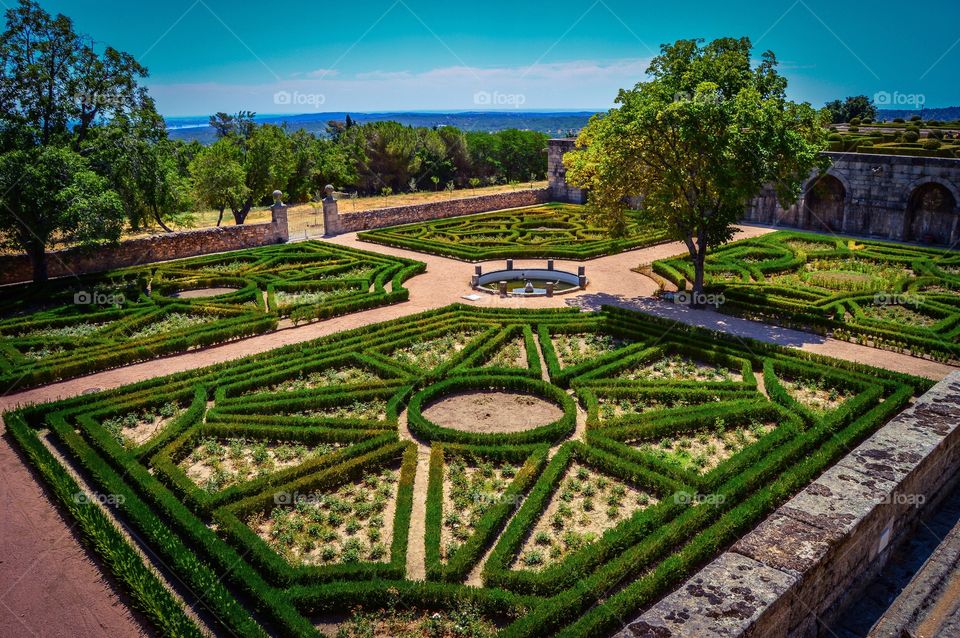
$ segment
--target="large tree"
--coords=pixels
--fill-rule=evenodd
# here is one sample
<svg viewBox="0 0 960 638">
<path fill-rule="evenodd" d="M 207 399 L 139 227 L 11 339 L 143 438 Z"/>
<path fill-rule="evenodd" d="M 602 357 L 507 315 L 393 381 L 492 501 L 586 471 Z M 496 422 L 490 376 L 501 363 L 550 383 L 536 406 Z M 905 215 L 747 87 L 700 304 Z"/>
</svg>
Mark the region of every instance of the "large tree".
<svg viewBox="0 0 960 638">
<path fill-rule="evenodd" d="M 240 208 L 248 196 L 249 190 L 245 182 L 245 172 L 241 163 L 242 157 L 236 145 L 227 139 L 222 139 L 203 149 L 193 160 L 190 165 L 190 172 L 193 178 L 198 200 L 219 211 L 217 226 L 221 225 L 225 208 Z"/>
<path fill-rule="evenodd" d="M 859 95 L 857 96 L 849 96 L 844 101 L 836 100 L 829 102 L 825 105 L 825 109 L 829 112 L 832 123 L 841 123 L 850 122 L 854 117 L 862 119 L 867 118 L 875 119 L 877 116 L 877 110 L 870 98 L 865 95 Z"/>
<path fill-rule="evenodd" d="M 589 202 L 615 235 L 625 233 L 626 198 L 640 196 L 646 214 L 662 219 L 672 237 L 685 243 L 694 267 L 693 298 L 696 304 L 703 300 L 705 259 L 710 248 L 730 240 L 747 204 L 766 184 L 772 184 L 784 205 L 796 200 L 803 182 L 823 161 L 818 154 L 825 144 L 824 118 L 807 103 L 797 104 L 785 98 L 786 81 L 777 71 L 777 60 L 771 51 L 764 52 L 756 66 L 752 66 L 750 39 L 721 38 L 705 45 L 702 40 L 682 40 L 663 46 L 646 71 L 649 79 L 619 93 L 615 109 L 592 118 L 577 140 L 578 149 L 566 155 L 567 179 L 575 186 L 589 189 Z"/>
<path fill-rule="evenodd" d="M 14 151 L 0 155 L 0 243 L 6 247 L 26 250 L 32 262 L 34 282 L 47 281 L 47 247 L 62 243 L 89 246 L 104 240 L 117 241 L 122 230 L 124 217 L 119 197 L 114 191 L 108 189 L 106 180 L 90 170 L 85 159 L 66 147 L 38 146 L 31 149 Z"/>
</svg>

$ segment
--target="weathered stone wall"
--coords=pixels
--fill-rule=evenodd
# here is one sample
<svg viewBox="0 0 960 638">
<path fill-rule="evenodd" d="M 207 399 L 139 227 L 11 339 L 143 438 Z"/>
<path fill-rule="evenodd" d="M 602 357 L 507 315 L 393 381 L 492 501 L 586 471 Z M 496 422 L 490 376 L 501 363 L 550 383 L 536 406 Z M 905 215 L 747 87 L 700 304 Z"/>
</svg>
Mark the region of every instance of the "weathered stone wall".
<svg viewBox="0 0 960 638">
<path fill-rule="evenodd" d="M 549 186 L 550 198 L 554 201 L 581 204 L 586 203 L 587 191 L 570 186 L 566 180 L 566 170 L 563 164 L 563 155 L 575 148 L 575 140 L 570 138 L 554 139 L 548 141 L 548 166 L 547 171 Z"/>
<path fill-rule="evenodd" d="M 747 222 L 864 235 L 893 240 L 917 240 L 940 244 L 953 245 L 960 239 L 960 160 L 953 159 L 827 152 L 832 164 L 825 174 L 839 180 L 837 202 L 816 204 L 814 193 L 821 176 L 815 174 L 806 182 L 799 202 L 785 210 L 780 206 L 772 188 L 767 188 L 747 206 L 743 220 Z M 549 140 L 548 155 L 549 189 L 553 200 L 583 203 L 587 194 L 566 184 L 562 155 L 573 148 L 573 139 Z M 942 212 L 932 214 L 917 211 L 913 199 L 920 189 L 930 185 L 938 185 L 946 195 Z"/>
<path fill-rule="evenodd" d="M 822 620 L 830 619 L 846 595 L 856 591 L 856 585 L 883 567 L 901 535 L 909 531 L 920 515 L 919 503 L 934 501 L 960 470 L 960 372 L 954 372 L 850 453 L 733 546 L 672 593 L 628 624 L 615 638 L 662 638 L 696 636 L 703 638 L 812 638 L 823 634 Z"/>
<path fill-rule="evenodd" d="M 248 248 L 284 242 L 289 238 L 285 206 L 281 211 L 274 210 L 274 222 L 249 224 L 170 233 L 123 241 L 115 246 L 102 246 L 91 250 L 69 249 L 49 252 L 47 257 L 49 277 L 53 278 L 97 272 L 155 262 Z M 32 280 L 32 267 L 28 255 L 0 256 L 0 285 Z"/>
<path fill-rule="evenodd" d="M 340 213 L 328 216 L 326 205 L 324 213 L 327 224 L 326 233 L 332 235 L 431 220 L 534 205 L 544 203 L 551 199 L 547 188 L 537 188 L 419 204 L 377 209 L 353 213 Z"/>
</svg>

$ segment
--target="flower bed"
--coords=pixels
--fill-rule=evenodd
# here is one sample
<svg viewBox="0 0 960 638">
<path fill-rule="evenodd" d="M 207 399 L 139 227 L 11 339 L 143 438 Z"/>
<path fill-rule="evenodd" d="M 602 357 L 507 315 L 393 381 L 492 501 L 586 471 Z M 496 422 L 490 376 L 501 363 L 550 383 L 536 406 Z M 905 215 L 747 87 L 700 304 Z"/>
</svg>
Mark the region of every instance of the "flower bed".
<svg viewBox="0 0 960 638">
<path fill-rule="evenodd" d="M 95 504 L 82 505 L 68 497 L 79 475 L 94 492 L 117 496 L 104 503 L 208 613 L 203 616 L 215 632 L 239 636 L 317 636 L 318 627 L 335 632 L 448 630 L 469 622 L 484 636 L 608 636 L 626 617 L 667 593 L 931 385 L 921 379 L 712 333 L 613 308 L 600 311 L 481 309 L 455 305 L 235 361 L 3 415 L 11 438 L 63 502 L 81 534 L 158 630 L 194 636 L 196 628 Z M 555 403 L 564 415 L 555 423 L 519 432 L 495 433 L 443 428 L 424 419 L 421 408 L 452 393 L 486 391 L 522 392 Z M 398 357 L 419 342 L 458 337 L 446 356 Z M 603 345 L 562 363 L 554 341 L 570 337 Z M 149 422 L 149 431 L 132 442 L 116 433 L 127 421 L 134 428 Z M 410 580 L 408 566 L 421 561 L 427 581 Z M 71 468 L 52 454 L 42 437 L 48 437 Z M 420 462 L 428 463 L 425 482 L 414 480 Z"/>
<path fill-rule="evenodd" d="M 405 300 L 408 294 L 401 284 L 408 278 L 424 270 L 422 263 L 316 242 L 308 242 L 252 249 L 131 268 L 88 277 L 54 281 L 43 286 L 23 285 L 4 287 L 4 301 L 0 303 L 0 386 L 6 391 L 86 374 L 91 372 L 273 330 L 282 316 L 302 321 L 332 316 Z"/>
<path fill-rule="evenodd" d="M 545 257 L 586 259 L 652 245 L 668 241 L 667 233 L 655 220 L 646 218 L 640 211 L 629 211 L 626 235 L 622 238 L 611 238 L 606 230 L 591 220 L 584 206 L 568 204 L 549 204 L 540 206 L 409 224 L 359 233 L 360 240 L 471 261 L 481 261 L 500 258 L 532 258 Z"/>
<path fill-rule="evenodd" d="M 706 274 L 708 292 L 723 296 L 719 311 L 829 334 L 838 338 L 947 361 L 960 360 L 960 276 L 955 272 L 960 264 L 960 253 L 874 241 L 864 241 L 789 231 L 778 232 L 722 246 L 707 257 Z M 680 257 L 654 262 L 653 271 L 683 288 L 694 277 L 688 260 Z"/>
</svg>

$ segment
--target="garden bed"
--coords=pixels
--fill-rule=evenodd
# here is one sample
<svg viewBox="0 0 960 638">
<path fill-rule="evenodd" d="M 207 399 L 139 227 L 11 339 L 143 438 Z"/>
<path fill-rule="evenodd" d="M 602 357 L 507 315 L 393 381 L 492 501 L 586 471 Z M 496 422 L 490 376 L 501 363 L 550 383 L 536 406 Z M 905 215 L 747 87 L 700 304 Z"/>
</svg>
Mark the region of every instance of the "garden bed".
<svg viewBox="0 0 960 638">
<path fill-rule="evenodd" d="M 96 493 L 113 495 L 112 512 L 204 607 L 215 632 L 239 636 L 369 635 L 369 631 L 415 632 L 469 623 L 481 637 L 604 636 L 619 628 L 622 619 L 656 602 L 931 386 L 926 380 L 721 335 L 624 311 L 476 309 L 458 305 L 357 329 L 232 362 L 3 415 L 13 441 L 38 470 L 106 566 L 161 633 L 170 626 L 187 635 L 190 621 L 160 588 L 142 586 L 146 569 L 111 523 L 71 497 L 73 477 L 40 439 L 47 436 Z M 559 410 L 515 432 L 457 430 L 429 409 L 478 392 L 522 413 L 502 396 L 536 397 Z M 408 559 L 423 555 L 426 581 L 408 581 Z M 127 426 L 150 428 L 150 437 L 117 437 Z M 418 463 L 428 463 L 426 485 L 414 486 Z M 430 453 L 425 457 L 406 436 L 406 427 Z M 440 341 L 411 357 L 401 356 L 432 340 Z"/>
<path fill-rule="evenodd" d="M 600 225 L 592 220 L 584 206 L 568 204 L 548 204 L 540 206 L 410 224 L 359 233 L 358 237 L 364 241 L 472 261 L 481 261 L 502 258 L 537 258 L 544 257 L 587 259 L 667 242 L 667 233 L 655 219 L 646 217 L 640 211 L 629 211 L 626 233 L 623 238 L 614 238 Z"/>
<path fill-rule="evenodd" d="M 960 360 L 960 278 L 955 271 L 960 267 L 960 252 L 880 242 L 848 239 L 781 230 L 761 237 L 734 242 L 714 250 L 706 260 L 706 281 L 708 292 L 723 297 L 718 311 L 830 335 L 834 337 L 944 361 Z M 654 271 L 682 288 L 694 278 L 688 258 L 678 257 L 653 263 Z"/>
<path fill-rule="evenodd" d="M 282 316 L 304 322 L 406 300 L 408 293 L 402 282 L 425 269 L 423 263 L 316 242 L 272 246 L 130 268 L 76 279 L 53 281 L 42 286 L 22 285 L 4 287 L 4 300 L 0 305 L 0 385 L 6 391 L 82 375 L 105 369 L 274 330 Z"/>
</svg>

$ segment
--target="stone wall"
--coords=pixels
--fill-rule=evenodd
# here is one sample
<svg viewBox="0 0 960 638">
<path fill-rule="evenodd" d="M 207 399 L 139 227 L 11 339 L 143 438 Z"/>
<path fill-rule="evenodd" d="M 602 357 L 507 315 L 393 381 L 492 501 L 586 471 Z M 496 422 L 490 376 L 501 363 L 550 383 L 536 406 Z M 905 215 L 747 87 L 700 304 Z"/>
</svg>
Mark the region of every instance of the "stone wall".
<svg viewBox="0 0 960 638">
<path fill-rule="evenodd" d="M 823 177 L 816 173 L 805 183 L 800 201 L 786 210 L 780 206 L 772 188 L 767 188 L 747 206 L 743 222 L 854 234 L 901 241 L 914 241 L 953 246 L 960 238 L 960 159 L 826 152 L 832 164 Z M 551 199 L 584 204 L 587 195 L 584 191 L 570 187 L 566 182 L 562 161 L 563 154 L 574 148 L 572 139 L 555 139 L 548 142 L 548 174 Z M 932 200 L 938 203 L 936 210 L 929 209 L 921 195 L 931 189 L 935 191 Z"/>
<path fill-rule="evenodd" d="M 326 205 L 324 210 L 327 234 L 333 235 L 424 221 L 534 205 L 544 203 L 551 200 L 548 188 L 538 188 L 491 194 L 465 198 L 386 208 L 376 209 L 353 213 L 341 213 L 329 214 Z"/>
<path fill-rule="evenodd" d="M 859 584 L 882 569 L 900 538 L 911 531 L 921 511 L 918 505 L 925 501 L 931 505 L 960 472 L 960 372 L 953 372 L 760 524 L 728 550 L 676 590 L 628 624 L 615 638 L 662 638 L 696 636 L 703 638 L 813 638 L 824 634 L 823 620 L 830 620 L 848 596 L 856 596 Z"/>
<path fill-rule="evenodd" d="M 124 241 L 114 246 L 101 246 L 88 251 L 75 248 L 48 252 L 47 257 L 49 278 L 54 278 L 98 272 L 156 262 L 229 251 L 284 242 L 288 239 L 286 207 L 279 211 L 274 209 L 274 222 L 217 227 L 198 230 L 169 233 Z M 0 285 L 32 280 L 32 267 L 28 255 L 0 256 Z"/>
</svg>

